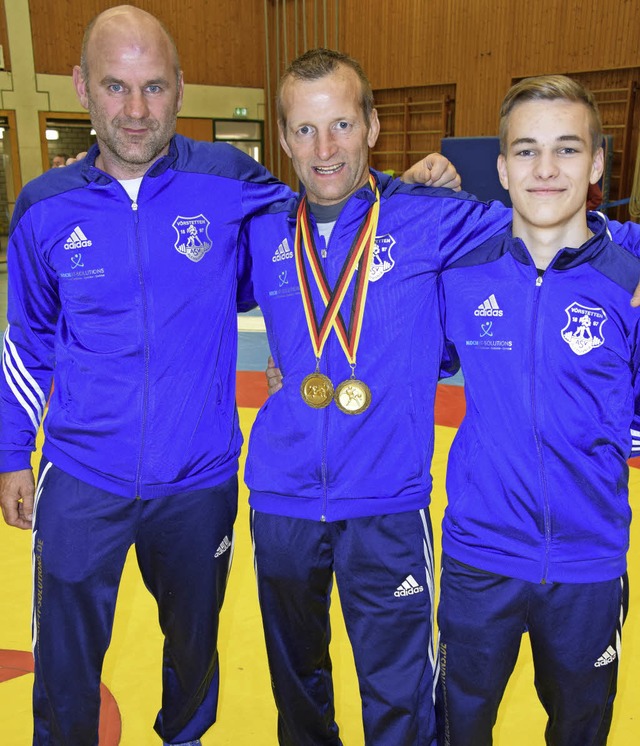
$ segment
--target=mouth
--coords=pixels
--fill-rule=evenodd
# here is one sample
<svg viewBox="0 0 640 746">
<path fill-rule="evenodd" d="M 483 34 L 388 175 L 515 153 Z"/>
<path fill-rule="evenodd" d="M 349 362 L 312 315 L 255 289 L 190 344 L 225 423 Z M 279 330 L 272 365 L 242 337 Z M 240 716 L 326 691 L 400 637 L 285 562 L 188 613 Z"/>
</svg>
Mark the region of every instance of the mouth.
<svg viewBox="0 0 640 746">
<path fill-rule="evenodd" d="M 561 194 L 565 192 L 565 189 L 561 188 L 537 188 L 526 190 L 531 194 L 535 196 L 543 196 L 541 197 L 549 196 L 553 196 Z"/>
<path fill-rule="evenodd" d="M 322 176 L 327 175 L 332 175 L 340 171 L 344 167 L 344 163 L 340 163 L 332 166 L 314 166 L 313 169 L 317 174 Z"/>
<path fill-rule="evenodd" d="M 142 129 L 122 128 L 123 132 L 130 136 L 144 136 L 149 131 L 146 128 Z"/>
</svg>

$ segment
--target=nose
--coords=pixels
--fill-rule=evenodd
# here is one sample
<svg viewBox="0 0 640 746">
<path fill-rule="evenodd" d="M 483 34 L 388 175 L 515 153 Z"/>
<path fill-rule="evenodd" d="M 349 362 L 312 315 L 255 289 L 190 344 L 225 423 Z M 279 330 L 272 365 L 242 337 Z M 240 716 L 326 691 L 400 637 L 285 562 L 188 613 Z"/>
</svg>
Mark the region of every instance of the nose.
<svg viewBox="0 0 640 746">
<path fill-rule="evenodd" d="M 316 153 L 319 159 L 326 161 L 333 157 L 337 150 L 337 146 L 335 141 L 331 132 L 325 132 L 319 131 L 317 135 L 316 144 Z"/>
<path fill-rule="evenodd" d="M 535 169 L 535 174 L 538 178 L 547 179 L 551 178 L 557 174 L 558 170 L 555 158 L 555 154 L 551 152 L 542 151 L 536 160 Z"/>
<path fill-rule="evenodd" d="M 146 99 L 142 91 L 131 91 L 126 99 L 125 106 L 125 115 L 132 119 L 143 119 L 148 116 L 148 107 Z"/>
</svg>

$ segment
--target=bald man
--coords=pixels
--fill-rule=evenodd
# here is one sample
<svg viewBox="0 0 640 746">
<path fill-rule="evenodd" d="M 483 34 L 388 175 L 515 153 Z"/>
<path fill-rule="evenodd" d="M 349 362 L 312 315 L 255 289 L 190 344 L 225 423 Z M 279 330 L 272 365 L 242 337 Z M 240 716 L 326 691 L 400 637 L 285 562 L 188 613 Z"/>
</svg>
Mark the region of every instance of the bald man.
<svg viewBox="0 0 640 746">
<path fill-rule="evenodd" d="M 109 643 L 118 586 L 128 549 L 134 544 L 144 582 L 157 601 L 164 638 L 163 703 L 154 728 L 166 744 L 195 744 L 215 720 L 218 691 L 217 622 L 233 551 L 233 526 L 237 505 L 237 471 L 241 437 L 235 407 L 236 313 L 236 246 L 238 227 L 246 215 L 288 191 L 251 159 L 228 145 L 196 143 L 175 135 L 176 116 L 183 99 L 183 78 L 174 44 L 156 18 L 128 5 L 104 11 L 89 25 L 84 38 L 81 65 L 72 71 L 76 91 L 97 132 L 97 144 L 83 161 L 64 169 L 53 169 L 26 186 L 15 207 L 9 249 L 9 324 L 4 341 L 4 374 L 0 379 L 0 501 L 7 524 L 34 531 L 34 744 L 92 746 L 98 743 L 99 686 L 103 659 Z M 52 385 L 36 498 L 29 459 Z"/>
</svg>

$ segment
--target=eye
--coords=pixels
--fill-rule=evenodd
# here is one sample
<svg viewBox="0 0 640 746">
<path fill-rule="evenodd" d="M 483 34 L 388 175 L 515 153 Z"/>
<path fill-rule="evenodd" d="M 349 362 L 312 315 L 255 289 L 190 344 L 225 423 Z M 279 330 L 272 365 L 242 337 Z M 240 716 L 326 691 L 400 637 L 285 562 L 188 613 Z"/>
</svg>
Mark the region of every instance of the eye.
<svg viewBox="0 0 640 746">
<path fill-rule="evenodd" d="M 122 85 L 118 83 L 113 83 L 108 86 L 108 90 L 113 93 L 119 93 L 123 91 L 124 89 Z"/>
<path fill-rule="evenodd" d="M 570 146 L 567 146 L 560 149 L 559 148 L 559 153 L 563 155 L 572 155 L 580 152 L 578 149 Z"/>
<path fill-rule="evenodd" d="M 348 131 L 350 130 L 352 126 L 349 122 L 345 121 L 339 121 L 336 125 L 336 129 L 343 132 Z"/>
<path fill-rule="evenodd" d="M 302 125 L 296 132 L 296 134 L 302 136 L 306 136 L 310 134 L 312 130 L 311 126 L 306 125 Z"/>
<path fill-rule="evenodd" d="M 152 84 L 148 86 L 147 85 L 146 91 L 152 94 L 160 93 L 162 90 L 161 86 L 157 84 Z"/>
<path fill-rule="evenodd" d="M 515 156 L 525 158 L 533 157 L 532 156 L 536 154 L 533 150 L 529 149 L 522 149 L 517 151 L 516 150 Z"/>
</svg>

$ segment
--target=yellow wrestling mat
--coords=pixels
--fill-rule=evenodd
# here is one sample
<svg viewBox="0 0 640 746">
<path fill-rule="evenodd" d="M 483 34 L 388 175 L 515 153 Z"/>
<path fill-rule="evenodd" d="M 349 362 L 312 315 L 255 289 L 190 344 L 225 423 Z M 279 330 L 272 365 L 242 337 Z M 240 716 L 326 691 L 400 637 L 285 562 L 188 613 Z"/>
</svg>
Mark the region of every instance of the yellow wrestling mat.
<svg viewBox="0 0 640 746">
<path fill-rule="evenodd" d="M 246 488 L 240 494 L 234 563 L 222 618 L 220 647 L 222 682 L 218 722 L 203 739 L 204 746 L 275 746 L 275 717 L 258 610 L 252 562 Z M 117 703 L 109 716 L 110 726 L 99 746 L 157 746 L 160 742 L 151 728 L 160 702 L 161 638 L 158 631 L 154 603 L 140 580 L 134 556 L 130 553 L 121 586 L 112 643 L 105 664 L 102 681 Z M 4 746 L 28 746 L 31 742 L 30 607 L 31 603 L 30 534 L 6 527 L 0 525 L 0 561 L 2 588 L 0 608 L 0 744 Z M 640 669 L 639 594 L 632 584 L 640 555 L 640 530 L 634 522 L 629 563 L 632 571 L 630 613 L 624 629 L 623 654 L 613 726 L 609 742 L 610 746 L 637 746 L 640 742 L 640 687 L 632 671 Z M 538 746 L 543 744 L 545 717 L 535 695 L 528 639 L 525 635 L 518 664 L 503 701 L 494 741 L 497 746 Z M 363 744 L 359 697 L 351 653 L 336 598 L 334 602 L 332 657 L 334 664 L 337 718 L 345 746 L 355 746 Z M 433 470 L 435 484 L 432 510 L 436 547 L 440 540 L 439 526 L 445 503 L 444 480 L 446 457 L 455 429 L 438 425 Z M 247 435 L 257 410 L 240 409 L 243 430 Z M 640 491 L 640 469 L 631 469 L 632 504 Z M 121 738 L 112 724 L 121 722 Z"/>
</svg>

